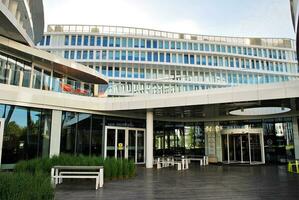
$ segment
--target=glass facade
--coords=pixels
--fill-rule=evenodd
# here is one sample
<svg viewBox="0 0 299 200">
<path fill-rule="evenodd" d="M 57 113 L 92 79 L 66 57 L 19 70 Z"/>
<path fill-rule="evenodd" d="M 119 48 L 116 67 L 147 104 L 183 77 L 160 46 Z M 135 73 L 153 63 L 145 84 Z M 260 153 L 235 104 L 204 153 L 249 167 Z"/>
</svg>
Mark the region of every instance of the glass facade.
<svg viewBox="0 0 299 200">
<path fill-rule="evenodd" d="M 84 38 L 83 57 L 81 61 L 81 56 L 82 46 L 74 49 L 69 48 L 73 44 L 69 41 L 75 35 L 64 32 L 51 35 L 62 42 L 52 45 L 61 46 L 62 43 L 66 44 L 58 51 L 52 52 L 63 56 L 68 59 L 74 59 L 95 69 L 104 75 L 109 76 L 109 85 L 106 94 L 113 96 L 122 96 L 144 94 L 156 94 L 208 89 L 227 87 L 245 84 L 263 84 L 293 80 L 299 79 L 299 69 L 294 47 L 291 40 L 277 40 L 277 43 L 269 39 L 253 39 L 235 38 L 218 37 L 220 38 L 198 36 L 197 39 L 191 38 L 171 38 L 171 34 L 152 39 L 139 36 L 130 37 L 131 32 L 127 32 L 126 36 L 122 35 L 91 33 L 77 33 L 76 38 Z M 139 72 L 132 77 L 131 69 L 135 68 L 136 63 Z M 123 76 L 119 77 L 117 73 L 112 72 L 116 70 L 124 71 Z M 104 73 L 107 66 L 113 71 L 108 75 Z M 163 70 L 160 76 L 154 75 L 157 69 Z M 117 66 L 120 60 L 124 63 L 122 66 Z M 40 44 L 40 47 L 47 50 L 46 46 Z M 188 74 L 188 78 L 184 77 L 183 74 Z M 144 75 L 139 74 L 144 70 Z M 170 73 L 172 69 L 175 73 Z M 96 56 L 92 55 L 96 52 Z"/>
<path fill-rule="evenodd" d="M 41 109 L 24 107 L 9 105 L 0 104 L 0 117 L 5 119 L 3 142 L 2 157 L 1 163 L 4 165 L 7 164 L 14 164 L 21 160 L 26 160 L 36 158 L 48 157 L 49 155 L 50 136 L 51 128 L 51 117 L 52 115 L 50 110 Z"/>
</svg>

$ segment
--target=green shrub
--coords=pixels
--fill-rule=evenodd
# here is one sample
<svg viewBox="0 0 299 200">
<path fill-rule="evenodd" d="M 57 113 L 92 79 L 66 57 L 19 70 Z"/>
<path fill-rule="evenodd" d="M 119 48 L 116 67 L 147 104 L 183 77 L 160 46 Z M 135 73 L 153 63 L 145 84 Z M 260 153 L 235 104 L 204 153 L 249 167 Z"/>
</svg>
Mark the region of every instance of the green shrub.
<svg viewBox="0 0 299 200">
<path fill-rule="evenodd" d="M 44 173 L 50 176 L 51 167 L 57 165 L 61 165 L 94 166 L 100 166 L 100 165 L 104 166 L 104 176 L 106 180 L 112 179 L 123 178 L 127 178 L 131 177 L 135 175 L 135 166 L 134 162 L 126 159 L 122 159 L 108 158 L 105 159 L 101 157 L 93 156 L 85 156 L 81 155 L 77 156 L 63 154 L 59 156 L 54 156 L 51 158 L 34 159 L 26 161 L 21 161 L 16 164 L 15 171 L 18 172 L 24 172 L 32 174 L 40 173 Z"/>
<path fill-rule="evenodd" d="M 32 199 L 47 200 L 54 199 L 54 190 L 51 185 L 50 178 L 49 176 L 43 174 L 37 173 L 33 176 L 28 173 L 0 173 L 0 199 L 3 200 L 34 200 Z"/>
</svg>

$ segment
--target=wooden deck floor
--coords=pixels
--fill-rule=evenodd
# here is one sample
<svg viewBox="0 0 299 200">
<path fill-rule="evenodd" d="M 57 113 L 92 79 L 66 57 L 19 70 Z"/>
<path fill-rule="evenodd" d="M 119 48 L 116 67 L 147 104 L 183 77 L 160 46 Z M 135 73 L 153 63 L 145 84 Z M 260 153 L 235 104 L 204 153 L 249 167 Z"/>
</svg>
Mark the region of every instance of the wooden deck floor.
<svg viewBox="0 0 299 200">
<path fill-rule="evenodd" d="M 287 173 L 286 166 L 222 166 L 210 165 L 205 167 L 201 167 L 193 164 L 189 170 L 183 171 L 177 171 L 168 167 L 160 170 L 154 169 L 150 170 L 139 167 L 137 177 L 129 180 L 114 181 L 106 182 L 103 188 L 97 191 L 94 190 L 94 182 L 88 181 L 77 180 L 60 185 L 56 189 L 55 199 L 62 200 L 85 199 L 83 200 L 107 199 L 132 200 L 155 199 L 209 199 L 213 200 L 222 199 L 238 199 L 242 200 L 249 199 L 275 199 L 284 200 L 299 199 L 299 175 Z"/>
</svg>

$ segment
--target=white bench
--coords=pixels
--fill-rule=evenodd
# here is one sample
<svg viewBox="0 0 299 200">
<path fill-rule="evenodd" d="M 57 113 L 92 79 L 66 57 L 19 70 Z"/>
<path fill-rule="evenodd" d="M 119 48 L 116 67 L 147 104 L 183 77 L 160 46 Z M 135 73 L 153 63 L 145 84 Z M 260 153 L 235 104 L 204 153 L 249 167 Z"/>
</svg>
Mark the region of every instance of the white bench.
<svg viewBox="0 0 299 200">
<path fill-rule="evenodd" d="M 104 181 L 104 170 L 103 166 L 53 166 L 51 170 L 51 181 L 54 188 L 56 184 L 61 184 L 64 178 L 68 178 L 89 179 L 96 179 L 96 184 L 95 188 L 98 189 L 99 187 L 103 187 Z"/>
<path fill-rule="evenodd" d="M 203 156 L 202 158 L 196 157 L 190 157 L 187 159 L 191 162 L 192 161 L 200 161 L 200 165 L 203 166 L 208 165 L 208 156 Z"/>
</svg>

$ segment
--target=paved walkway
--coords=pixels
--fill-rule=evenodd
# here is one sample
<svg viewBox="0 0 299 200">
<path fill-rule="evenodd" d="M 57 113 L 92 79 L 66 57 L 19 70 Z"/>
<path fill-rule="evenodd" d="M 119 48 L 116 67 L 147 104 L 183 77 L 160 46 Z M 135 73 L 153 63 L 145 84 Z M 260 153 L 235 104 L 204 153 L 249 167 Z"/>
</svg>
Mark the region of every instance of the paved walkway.
<svg viewBox="0 0 299 200">
<path fill-rule="evenodd" d="M 219 166 L 211 165 L 204 167 L 192 164 L 190 169 L 185 171 L 179 171 L 169 168 L 148 170 L 140 167 L 137 171 L 137 177 L 129 180 L 114 181 L 106 182 L 103 188 L 97 191 L 94 190 L 94 182 L 78 180 L 63 184 L 57 187 L 56 192 L 56 199 L 61 200 L 68 200 L 79 199 L 90 200 L 99 199 L 132 200 L 155 199 L 178 199 L 182 200 L 189 199 L 209 199 L 213 200 L 220 199 L 238 199 L 242 200 L 247 199 L 260 199 L 264 200 L 269 199 L 289 200 L 294 199 L 299 199 L 299 175 L 287 173 L 286 166 Z"/>
</svg>

